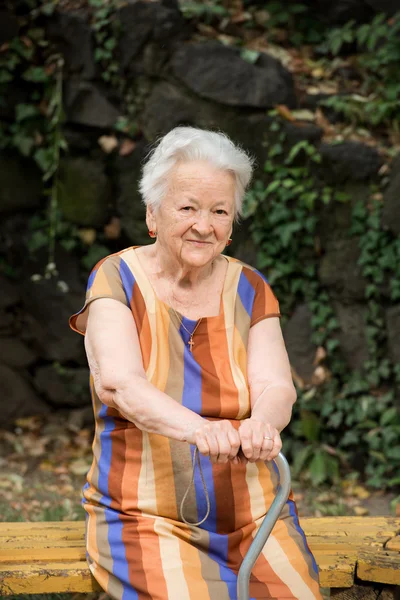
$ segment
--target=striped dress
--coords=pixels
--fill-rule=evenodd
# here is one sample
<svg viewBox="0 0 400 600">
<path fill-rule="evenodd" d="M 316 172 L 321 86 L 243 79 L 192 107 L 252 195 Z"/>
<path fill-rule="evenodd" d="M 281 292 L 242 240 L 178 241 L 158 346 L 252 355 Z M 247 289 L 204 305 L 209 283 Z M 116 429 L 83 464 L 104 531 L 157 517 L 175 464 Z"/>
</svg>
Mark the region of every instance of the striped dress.
<svg viewBox="0 0 400 600">
<path fill-rule="evenodd" d="M 96 425 L 93 446 L 93 462 L 83 489 L 83 505 L 87 514 L 86 538 L 88 563 L 95 578 L 112 599 L 120 600 L 236 600 L 236 578 L 241 562 L 275 495 L 279 479 L 273 465 L 261 462 L 244 464 L 212 464 L 207 457 L 201 456 L 201 464 L 210 501 L 210 514 L 199 527 L 183 523 L 180 511 L 181 501 L 191 481 L 194 446 L 159 435 L 143 432 L 113 409 L 103 404 L 97 395 L 91 377 L 91 392 Z M 90 274 L 85 304 L 81 311 L 70 318 L 70 325 L 76 331 L 84 334 L 83 313 L 90 302 L 98 298 L 113 298 L 130 307 L 136 325 L 147 379 L 155 386 L 186 407 L 208 419 L 229 419 L 236 428 L 251 413 L 247 377 L 247 344 L 250 327 L 264 318 L 279 315 L 279 305 L 267 282 L 259 272 L 235 259 L 226 257 L 228 264 L 222 295 L 219 315 L 202 319 L 194 336 L 195 345 L 191 354 L 188 346 L 189 336 L 172 309 L 157 297 L 132 246 L 99 262 Z M 317 567 L 299 523 L 295 504 L 291 495 L 253 570 L 250 583 L 250 597 L 254 599 L 279 598 L 320 599 Z M 205 492 L 198 468 L 185 504 L 184 517 L 191 522 L 201 521 L 207 510 Z M 185 328 L 192 332 L 197 321 L 182 317 Z"/>
</svg>

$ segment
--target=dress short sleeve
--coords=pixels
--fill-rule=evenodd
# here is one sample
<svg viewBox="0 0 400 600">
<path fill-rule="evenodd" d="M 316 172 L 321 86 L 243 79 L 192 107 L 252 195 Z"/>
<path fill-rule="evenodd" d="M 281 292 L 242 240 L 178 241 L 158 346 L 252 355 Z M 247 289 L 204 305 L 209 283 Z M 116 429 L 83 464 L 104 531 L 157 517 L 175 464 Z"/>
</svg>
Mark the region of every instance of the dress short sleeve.
<svg viewBox="0 0 400 600">
<path fill-rule="evenodd" d="M 85 335 L 87 318 L 87 307 L 93 300 L 101 298 L 113 298 L 123 303 L 124 305 L 129 306 L 127 296 L 125 292 L 120 270 L 121 260 L 119 255 L 111 255 L 98 262 L 92 270 L 88 279 L 85 303 L 81 310 L 70 317 L 69 322 L 70 327 L 75 331 L 83 335 Z"/>
<path fill-rule="evenodd" d="M 253 270 L 252 277 L 254 289 L 255 292 L 252 310 L 250 327 L 266 318 L 275 317 L 281 317 L 279 303 L 270 285 L 263 275 L 258 270 Z"/>
</svg>

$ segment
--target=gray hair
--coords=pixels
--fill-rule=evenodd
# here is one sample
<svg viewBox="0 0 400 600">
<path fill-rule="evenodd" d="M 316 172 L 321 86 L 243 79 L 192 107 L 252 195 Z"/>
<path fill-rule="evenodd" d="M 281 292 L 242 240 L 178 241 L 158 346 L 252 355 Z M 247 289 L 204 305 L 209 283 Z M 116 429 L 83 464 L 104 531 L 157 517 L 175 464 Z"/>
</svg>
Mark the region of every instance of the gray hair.
<svg viewBox="0 0 400 600">
<path fill-rule="evenodd" d="M 139 187 L 145 205 L 157 209 L 167 191 L 169 173 L 178 161 L 205 160 L 215 167 L 231 172 L 235 178 L 235 217 L 240 215 L 245 192 L 252 176 L 254 159 L 241 148 L 233 143 L 225 133 L 180 126 L 173 129 L 155 142 L 155 147 L 151 150 L 143 167 Z"/>
</svg>

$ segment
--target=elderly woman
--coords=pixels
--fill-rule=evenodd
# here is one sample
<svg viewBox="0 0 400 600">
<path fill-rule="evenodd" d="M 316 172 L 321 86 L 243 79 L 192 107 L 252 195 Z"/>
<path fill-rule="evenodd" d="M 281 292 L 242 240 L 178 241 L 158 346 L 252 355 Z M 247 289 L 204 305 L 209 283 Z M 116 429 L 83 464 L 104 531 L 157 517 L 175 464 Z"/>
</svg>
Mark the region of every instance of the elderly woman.
<svg viewBox="0 0 400 600">
<path fill-rule="evenodd" d="M 263 276 L 255 268 L 221 254 L 231 241 L 232 228 L 252 173 L 252 160 L 223 134 L 178 126 L 161 139 L 144 166 L 139 188 L 147 208 L 146 221 L 153 244 L 128 248 L 104 259 L 91 271 L 84 308 L 70 319 L 72 328 L 85 335 L 85 344 L 91 375 L 91 390 L 96 423 L 92 465 L 83 492 L 83 504 L 87 514 L 87 553 L 91 571 L 104 590 L 115 600 L 236 600 L 236 576 L 242 560 L 273 499 L 278 482 L 272 459 L 281 451 L 280 432 L 289 422 L 296 395 L 280 327 L 278 302 Z M 249 596 L 254 599 L 320 599 L 317 568 L 298 520 L 295 504 L 291 496 L 252 573 Z"/>
</svg>

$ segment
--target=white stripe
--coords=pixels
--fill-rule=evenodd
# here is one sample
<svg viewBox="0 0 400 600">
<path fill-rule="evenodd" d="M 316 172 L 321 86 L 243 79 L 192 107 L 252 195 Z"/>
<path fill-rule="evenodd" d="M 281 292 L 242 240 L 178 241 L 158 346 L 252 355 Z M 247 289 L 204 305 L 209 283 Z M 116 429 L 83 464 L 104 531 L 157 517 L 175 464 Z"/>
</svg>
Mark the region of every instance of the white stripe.
<svg viewBox="0 0 400 600">
<path fill-rule="evenodd" d="M 154 524 L 154 529 L 159 537 L 160 551 L 163 573 L 166 583 L 169 600 L 190 600 L 190 595 L 186 580 L 183 571 L 183 562 L 180 554 L 179 541 L 173 531 L 173 526 L 164 519 L 156 518 Z"/>
<path fill-rule="evenodd" d="M 156 495 L 155 480 L 151 447 L 148 434 L 143 431 L 142 434 L 142 461 L 138 484 L 138 499 L 137 508 L 145 514 L 156 515 L 158 514 L 157 507 Z"/>
<path fill-rule="evenodd" d="M 239 409 L 237 418 L 243 417 L 249 406 L 249 391 L 245 375 L 235 360 L 234 344 L 235 330 L 235 325 L 234 321 L 235 315 L 235 305 L 239 280 L 242 272 L 242 264 L 230 261 L 229 263 L 224 290 L 223 299 L 226 337 L 227 341 L 230 366 L 233 380 L 238 391 L 238 395 Z"/>
</svg>

